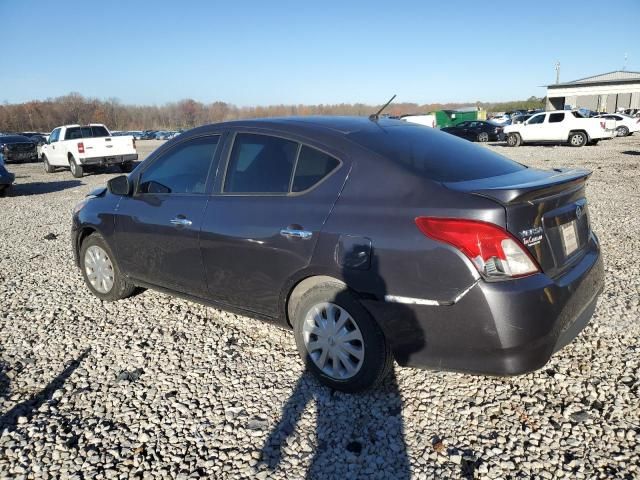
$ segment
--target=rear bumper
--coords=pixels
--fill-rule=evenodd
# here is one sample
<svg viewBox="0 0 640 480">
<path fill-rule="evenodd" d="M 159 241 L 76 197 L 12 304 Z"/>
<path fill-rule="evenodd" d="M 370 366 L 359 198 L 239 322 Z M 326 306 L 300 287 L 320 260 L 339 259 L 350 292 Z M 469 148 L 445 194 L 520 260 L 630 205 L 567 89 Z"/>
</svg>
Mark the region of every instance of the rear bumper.
<svg viewBox="0 0 640 480">
<path fill-rule="evenodd" d="M 552 279 L 542 273 L 517 280 L 491 283 L 481 280 L 452 306 L 413 305 L 367 300 L 362 301 L 381 326 L 391 345 L 396 360 L 400 365 L 492 375 L 516 375 L 536 370 L 545 365 L 553 354 L 572 341 L 588 323 L 592 316 L 604 284 L 603 264 L 596 244 L 574 267 L 559 278 Z"/>
<path fill-rule="evenodd" d="M 136 153 L 134 154 L 118 155 L 106 157 L 90 157 L 80 158 L 79 160 L 82 165 L 97 166 L 103 166 L 114 165 L 138 160 L 138 154 Z"/>
</svg>

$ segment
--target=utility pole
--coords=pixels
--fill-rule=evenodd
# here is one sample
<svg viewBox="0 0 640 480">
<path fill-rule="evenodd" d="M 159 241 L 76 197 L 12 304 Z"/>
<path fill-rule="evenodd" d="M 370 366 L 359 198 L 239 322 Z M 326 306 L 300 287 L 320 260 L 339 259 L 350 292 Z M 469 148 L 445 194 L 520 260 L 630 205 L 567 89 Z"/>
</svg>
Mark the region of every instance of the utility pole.
<svg viewBox="0 0 640 480">
<path fill-rule="evenodd" d="M 556 77 L 556 84 L 559 84 L 560 82 L 560 63 L 558 60 L 555 65 Z"/>
</svg>

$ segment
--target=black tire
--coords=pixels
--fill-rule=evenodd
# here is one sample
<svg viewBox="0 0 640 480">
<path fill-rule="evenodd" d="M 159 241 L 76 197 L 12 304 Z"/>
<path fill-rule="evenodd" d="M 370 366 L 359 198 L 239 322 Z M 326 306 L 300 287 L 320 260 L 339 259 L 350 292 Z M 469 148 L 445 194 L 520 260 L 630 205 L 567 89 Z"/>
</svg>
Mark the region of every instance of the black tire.
<svg viewBox="0 0 640 480">
<path fill-rule="evenodd" d="M 508 146 L 513 147 L 517 147 L 521 145 L 522 141 L 521 136 L 517 133 L 511 133 L 509 134 L 508 134 L 506 139 L 507 143 Z"/>
<path fill-rule="evenodd" d="M 11 185 L 9 185 L 1 188 L 0 189 L 0 198 L 6 197 L 10 197 L 12 194 L 12 189 L 13 189 Z"/>
<path fill-rule="evenodd" d="M 569 136 L 568 141 L 570 146 L 575 147 L 581 147 L 587 144 L 588 140 L 586 133 L 582 132 L 572 132 Z"/>
<path fill-rule="evenodd" d="M 118 266 L 113 253 L 101 235 L 94 232 L 81 243 L 79 256 L 81 271 L 86 284 L 90 290 L 95 296 L 104 301 L 117 301 L 129 297 L 135 292 L 136 288 L 121 272 Z M 113 285 L 109 291 L 105 293 L 97 291 L 89 280 L 87 274 L 87 269 L 85 265 L 85 257 L 87 249 L 92 246 L 97 246 L 107 253 L 113 267 Z"/>
<path fill-rule="evenodd" d="M 130 173 L 134 168 L 134 166 L 133 162 L 126 162 L 119 164 L 119 168 L 122 173 Z"/>
<path fill-rule="evenodd" d="M 617 136 L 621 137 L 625 137 L 629 135 L 629 128 L 623 125 L 616 128 Z"/>
<path fill-rule="evenodd" d="M 300 355 L 309 370 L 324 384 L 333 389 L 349 393 L 359 392 L 379 385 L 388 374 L 393 366 L 393 358 L 390 347 L 378 325 L 360 303 L 355 295 L 345 286 L 337 282 L 326 282 L 313 287 L 304 294 L 298 304 L 292 320 L 297 348 Z M 361 366 L 355 375 L 345 380 L 337 379 L 325 373 L 315 364 L 307 350 L 304 342 L 303 327 L 307 313 L 316 305 L 324 302 L 328 302 L 337 305 L 347 311 L 359 329 L 362 335 L 364 354 Z"/>
<path fill-rule="evenodd" d="M 55 169 L 53 166 L 51 166 L 46 155 L 43 155 L 42 159 L 43 161 L 43 166 L 46 173 L 52 173 L 56 170 Z"/>
<path fill-rule="evenodd" d="M 69 156 L 69 162 L 70 168 L 72 175 L 76 178 L 82 178 L 84 175 L 84 171 L 83 166 L 77 163 L 73 156 Z"/>
<path fill-rule="evenodd" d="M 489 134 L 486 132 L 480 132 L 477 138 L 478 142 L 485 143 L 489 141 Z"/>
</svg>

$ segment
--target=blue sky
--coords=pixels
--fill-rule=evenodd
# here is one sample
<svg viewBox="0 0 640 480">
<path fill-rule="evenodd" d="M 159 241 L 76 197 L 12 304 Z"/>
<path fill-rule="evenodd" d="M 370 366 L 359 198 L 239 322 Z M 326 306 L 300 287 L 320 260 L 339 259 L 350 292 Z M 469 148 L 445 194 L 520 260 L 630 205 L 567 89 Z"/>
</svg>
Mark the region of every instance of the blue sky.
<svg viewBox="0 0 640 480">
<path fill-rule="evenodd" d="M 618 0 L 610 5 L 602 0 L 540 1 L 351 1 L 187 1 L 64 1 L 0 0 L 0 40 L 2 64 L 0 71 L 0 102 L 15 102 L 59 96 L 73 91 L 102 99 L 114 97 L 125 103 L 157 104 L 189 98 L 205 102 L 220 100 L 243 106 L 288 103 L 381 103 L 396 92 L 398 101 L 423 103 L 457 101 L 500 101 L 545 95 L 542 86 L 555 81 L 554 62 L 560 60 L 562 81 L 620 69 L 628 52 L 627 70 L 640 71 L 640 42 L 635 34 L 640 17 L 640 0 Z"/>
</svg>

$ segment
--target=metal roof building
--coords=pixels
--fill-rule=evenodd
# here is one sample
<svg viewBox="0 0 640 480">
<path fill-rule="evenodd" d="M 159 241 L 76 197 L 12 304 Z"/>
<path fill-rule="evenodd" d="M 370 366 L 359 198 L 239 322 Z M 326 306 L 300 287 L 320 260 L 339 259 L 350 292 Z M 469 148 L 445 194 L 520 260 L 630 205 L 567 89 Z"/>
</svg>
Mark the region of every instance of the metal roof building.
<svg viewBox="0 0 640 480">
<path fill-rule="evenodd" d="M 560 110 L 567 106 L 574 108 L 587 108 L 594 111 L 605 111 L 611 113 L 623 109 L 635 108 L 640 110 L 640 72 L 620 71 L 615 71 L 568 82 L 555 84 L 547 86 L 547 110 Z"/>
</svg>

